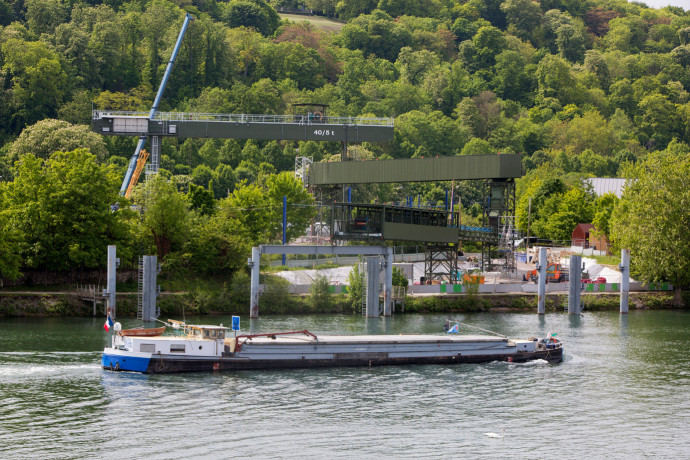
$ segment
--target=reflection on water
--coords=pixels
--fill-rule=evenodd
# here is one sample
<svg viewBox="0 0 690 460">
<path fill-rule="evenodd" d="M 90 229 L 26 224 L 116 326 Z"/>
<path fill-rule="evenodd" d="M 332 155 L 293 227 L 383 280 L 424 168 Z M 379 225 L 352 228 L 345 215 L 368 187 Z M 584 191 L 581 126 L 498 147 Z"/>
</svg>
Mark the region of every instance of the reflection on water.
<svg viewBox="0 0 690 460">
<path fill-rule="evenodd" d="M 620 315 L 616 312 L 585 313 L 581 316 L 562 314 L 465 314 L 453 316 L 459 321 L 519 338 L 556 332 L 566 346 L 566 360 L 557 366 L 538 361 L 525 364 L 500 363 L 448 366 L 416 366 L 154 375 L 106 372 L 99 368 L 100 351 L 109 339 L 102 327 L 102 319 L 66 318 L 0 320 L 0 455 L 4 458 L 48 457 L 59 458 L 160 458 L 249 456 L 270 457 L 365 457 L 437 457 L 451 452 L 462 457 L 508 457 L 529 458 L 551 456 L 562 458 L 688 456 L 687 426 L 690 418 L 689 364 L 690 313 L 647 311 Z M 318 334 L 331 333 L 362 334 L 439 333 L 446 315 L 409 315 L 375 319 L 346 316 L 316 316 L 243 318 L 243 331 L 309 330 Z M 189 322 L 230 324 L 230 316 L 194 318 Z M 504 439 L 488 439 L 483 432 L 498 432 L 505 427 Z M 135 320 L 122 321 L 124 327 L 135 326 Z"/>
</svg>

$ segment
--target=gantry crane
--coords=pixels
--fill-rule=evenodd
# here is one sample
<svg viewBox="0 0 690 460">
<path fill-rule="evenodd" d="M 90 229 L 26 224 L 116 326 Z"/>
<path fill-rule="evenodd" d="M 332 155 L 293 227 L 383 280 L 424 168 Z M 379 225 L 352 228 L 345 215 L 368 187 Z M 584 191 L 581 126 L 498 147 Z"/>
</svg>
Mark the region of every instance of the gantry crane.
<svg viewBox="0 0 690 460">
<path fill-rule="evenodd" d="M 174 65 L 178 53 L 181 47 L 182 41 L 190 22 L 194 20 L 193 16 L 187 13 L 171 56 L 168 63 L 154 102 L 147 119 L 152 120 L 156 114 L 161 99 Z M 133 175 L 136 170 L 142 171 L 138 168 L 140 153 L 147 140 L 147 136 L 143 135 L 139 139 L 136 149 L 131 159 L 121 187 L 120 194 L 127 196 L 131 193 L 131 189 L 134 184 L 130 184 L 133 180 Z M 142 170 L 146 160 L 141 165 Z"/>
</svg>

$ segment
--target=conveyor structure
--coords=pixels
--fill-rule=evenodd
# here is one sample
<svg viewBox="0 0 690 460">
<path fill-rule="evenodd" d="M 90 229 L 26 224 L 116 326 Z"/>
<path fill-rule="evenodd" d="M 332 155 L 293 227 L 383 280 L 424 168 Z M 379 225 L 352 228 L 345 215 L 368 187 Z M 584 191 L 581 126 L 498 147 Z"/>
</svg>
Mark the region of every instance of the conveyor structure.
<svg viewBox="0 0 690 460">
<path fill-rule="evenodd" d="M 374 204 L 347 203 L 334 203 L 333 207 L 331 227 L 333 240 L 356 240 L 373 242 L 388 241 L 398 241 L 430 243 L 456 244 L 460 241 L 475 241 L 498 244 L 501 238 L 498 227 L 458 225 L 459 214 L 441 210 Z"/>
</svg>

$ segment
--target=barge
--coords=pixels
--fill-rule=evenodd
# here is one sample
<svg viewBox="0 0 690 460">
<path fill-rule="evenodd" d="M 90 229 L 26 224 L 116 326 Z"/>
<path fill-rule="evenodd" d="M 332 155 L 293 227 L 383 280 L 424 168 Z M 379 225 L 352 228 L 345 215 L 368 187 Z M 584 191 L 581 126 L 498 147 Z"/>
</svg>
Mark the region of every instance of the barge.
<svg viewBox="0 0 690 460">
<path fill-rule="evenodd" d="M 542 359 L 554 364 L 563 360 L 563 345 L 557 338 L 518 340 L 500 336 L 480 335 L 325 335 L 318 336 L 307 331 L 236 335 L 228 334 L 229 329 L 222 326 L 175 324 L 177 335 L 149 337 L 122 335 L 116 323 L 111 346 L 105 348 L 102 357 L 102 367 L 109 370 L 148 373 L 167 373 L 201 371 L 226 371 L 263 369 L 430 364 L 480 363 L 493 361 L 522 362 Z"/>
</svg>

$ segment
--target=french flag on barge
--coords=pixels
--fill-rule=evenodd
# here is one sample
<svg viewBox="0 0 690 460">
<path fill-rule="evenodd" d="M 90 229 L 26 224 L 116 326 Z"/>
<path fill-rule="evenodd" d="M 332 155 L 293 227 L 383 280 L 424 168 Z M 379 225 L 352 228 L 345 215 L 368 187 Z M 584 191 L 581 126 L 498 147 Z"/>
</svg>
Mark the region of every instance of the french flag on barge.
<svg viewBox="0 0 690 460">
<path fill-rule="evenodd" d="M 113 320 L 109 314 L 108 314 L 105 322 L 103 327 L 108 333 L 110 328 L 111 327 L 112 327 L 114 323 Z"/>
</svg>

